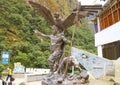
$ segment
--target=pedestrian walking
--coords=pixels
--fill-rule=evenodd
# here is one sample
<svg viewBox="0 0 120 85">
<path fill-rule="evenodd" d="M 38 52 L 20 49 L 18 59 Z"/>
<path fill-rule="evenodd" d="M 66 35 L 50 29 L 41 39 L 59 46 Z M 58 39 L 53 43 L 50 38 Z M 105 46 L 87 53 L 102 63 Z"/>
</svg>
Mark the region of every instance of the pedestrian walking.
<svg viewBox="0 0 120 85">
<path fill-rule="evenodd" d="M 8 74 L 6 78 L 6 81 L 8 81 L 9 77 L 11 80 L 12 76 L 12 72 L 11 68 L 7 68 L 8 72 Z"/>
</svg>

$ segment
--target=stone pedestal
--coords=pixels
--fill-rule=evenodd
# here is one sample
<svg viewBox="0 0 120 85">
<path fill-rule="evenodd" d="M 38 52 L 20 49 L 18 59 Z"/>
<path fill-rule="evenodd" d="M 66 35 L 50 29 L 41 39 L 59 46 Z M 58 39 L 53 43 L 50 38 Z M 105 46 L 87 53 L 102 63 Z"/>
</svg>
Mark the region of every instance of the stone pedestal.
<svg viewBox="0 0 120 85">
<path fill-rule="evenodd" d="M 77 85 L 87 83 L 88 81 L 89 76 L 86 71 L 85 71 L 81 72 L 82 73 L 72 75 L 68 74 L 65 76 L 63 75 L 65 74 L 60 75 L 58 74 L 54 74 L 50 76 L 47 75 L 42 81 L 42 85 Z"/>
</svg>

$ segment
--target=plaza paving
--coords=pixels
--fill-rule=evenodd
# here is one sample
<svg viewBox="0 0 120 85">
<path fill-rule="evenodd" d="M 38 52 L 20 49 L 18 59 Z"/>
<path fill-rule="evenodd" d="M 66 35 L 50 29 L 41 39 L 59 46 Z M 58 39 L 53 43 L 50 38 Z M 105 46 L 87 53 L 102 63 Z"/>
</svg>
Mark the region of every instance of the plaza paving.
<svg viewBox="0 0 120 85">
<path fill-rule="evenodd" d="M 105 80 L 96 80 L 90 79 L 90 82 L 87 84 L 80 84 L 83 85 L 114 85 L 114 82 L 109 81 Z M 25 82 L 24 78 L 16 78 L 14 82 L 16 84 L 14 85 L 18 85 L 22 82 Z M 25 84 L 27 85 L 42 85 L 41 82 L 42 81 L 36 81 L 34 82 L 29 82 Z"/>
<path fill-rule="evenodd" d="M 14 80 L 15 85 L 19 85 L 21 82 L 25 82 L 25 79 L 23 78 L 15 78 L 15 82 Z M 25 84 L 27 85 L 41 85 L 41 81 L 37 81 L 33 82 L 29 82 Z"/>
<path fill-rule="evenodd" d="M 89 83 L 85 84 L 80 84 L 83 85 L 114 85 L 114 82 L 112 81 L 108 81 L 115 78 L 113 77 L 104 77 L 100 79 L 94 79 L 91 77 L 90 76 Z M 16 74 L 12 76 L 15 78 L 14 84 L 15 82 L 15 85 L 19 85 L 20 83 L 24 82 L 27 84 L 25 85 L 42 85 L 41 82 L 41 81 L 27 82 L 25 82 L 25 81 L 24 74 Z M 43 77 L 45 76 L 40 76 Z M 116 84 L 119 85 L 120 85 L 120 84 Z M 77 85 L 77 84 L 76 83 L 76 85 Z"/>
</svg>

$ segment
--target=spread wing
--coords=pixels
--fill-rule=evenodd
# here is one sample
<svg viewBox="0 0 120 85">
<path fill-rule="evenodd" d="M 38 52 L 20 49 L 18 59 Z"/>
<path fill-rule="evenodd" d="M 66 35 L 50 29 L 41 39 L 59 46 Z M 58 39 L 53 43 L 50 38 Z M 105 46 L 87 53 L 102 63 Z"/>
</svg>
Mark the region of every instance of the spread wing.
<svg viewBox="0 0 120 85">
<path fill-rule="evenodd" d="M 49 23 L 51 24 L 49 25 L 54 25 L 55 23 L 55 22 L 51 13 L 50 10 L 49 10 L 45 7 L 37 3 L 30 1 L 29 0 L 30 5 L 36 10 L 39 12 L 40 12 L 40 13 L 48 22 Z"/>
<path fill-rule="evenodd" d="M 74 24 L 75 16 L 76 18 L 76 13 L 74 13 L 70 14 L 63 22 L 63 25 L 65 29 L 66 29 Z"/>
<path fill-rule="evenodd" d="M 83 17 L 84 17 L 81 13 L 77 14 L 78 13 L 74 12 L 70 14 L 63 22 L 63 24 L 65 28 L 66 29 L 71 26 L 75 24 L 76 20 L 77 17 L 77 21 L 80 21 L 80 18 Z"/>
</svg>

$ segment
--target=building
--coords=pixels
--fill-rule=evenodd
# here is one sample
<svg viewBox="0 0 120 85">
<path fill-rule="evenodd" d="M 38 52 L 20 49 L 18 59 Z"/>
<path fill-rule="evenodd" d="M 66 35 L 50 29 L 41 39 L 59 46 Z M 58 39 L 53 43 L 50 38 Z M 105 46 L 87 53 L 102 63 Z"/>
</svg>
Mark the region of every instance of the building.
<svg viewBox="0 0 120 85">
<path fill-rule="evenodd" d="M 96 29 L 95 38 L 95 45 L 98 49 L 98 56 L 107 58 L 113 60 L 114 60 L 120 57 L 120 0 L 108 0 L 106 4 L 104 6 L 102 11 L 100 11 L 95 20 L 94 20 Z"/>
</svg>

